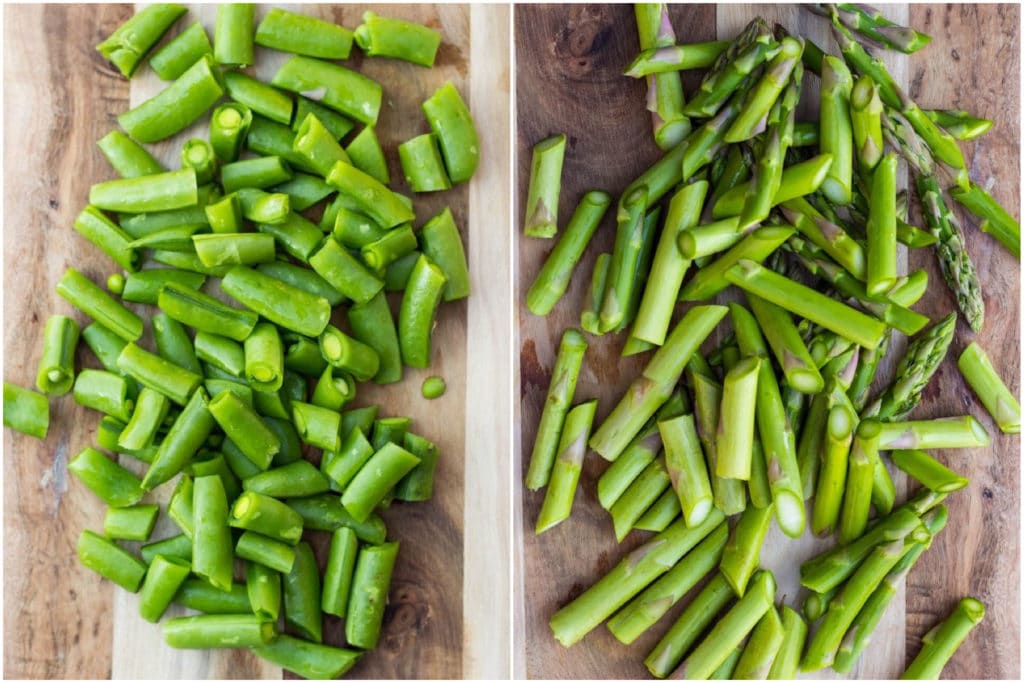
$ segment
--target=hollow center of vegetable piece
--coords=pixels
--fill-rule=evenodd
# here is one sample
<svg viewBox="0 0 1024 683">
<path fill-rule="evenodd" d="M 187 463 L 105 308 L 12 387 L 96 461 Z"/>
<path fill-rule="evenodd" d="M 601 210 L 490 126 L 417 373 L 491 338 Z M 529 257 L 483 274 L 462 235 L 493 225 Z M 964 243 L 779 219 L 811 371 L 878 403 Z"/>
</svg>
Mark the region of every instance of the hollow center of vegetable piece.
<svg viewBox="0 0 1024 683">
<path fill-rule="evenodd" d="M 218 117 L 218 123 L 225 128 L 231 129 L 236 128 L 241 124 L 242 118 L 238 111 L 231 108 L 222 110 Z"/>
<path fill-rule="evenodd" d="M 275 377 L 275 372 L 270 367 L 263 365 L 258 365 L 253 370 L 253 376 L 255 380 L 262 383 L 266 383 L 272 381 Z"/>
<path fill-rule="evenodd" d="M 324 339 L 323 349 L 330 360 L 337 360 L 342 354 L 343 350 L 341 340 L 336 336 L 332 334 L 328 334 Z"/>
<path fill-rule="evenodd" d="M 244 518 L 250 510 L 251 504 L 249 496 L 240 496 L 237 500 L 234 506 L 234 516 L 237 518 Z"/>
</svg>

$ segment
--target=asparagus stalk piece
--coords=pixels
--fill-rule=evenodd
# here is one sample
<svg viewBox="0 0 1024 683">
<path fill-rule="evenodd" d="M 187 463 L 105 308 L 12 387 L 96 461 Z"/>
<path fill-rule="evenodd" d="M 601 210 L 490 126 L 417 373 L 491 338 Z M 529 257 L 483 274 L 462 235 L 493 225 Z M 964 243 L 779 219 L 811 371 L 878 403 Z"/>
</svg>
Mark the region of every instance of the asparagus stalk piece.
<svg viewBox="0 0 1024 683">
<path fill-rule="evenodd" d="M 777 54 L 772 57 L 759 81 L 748 93 L 738 116 L 726 133 L 724 139 L 729 143 L 745 141 L 764 130 L 769 111 L 784 89 L 795 67 L 799 64 L 803 49 L 803 43 L 801 39 L 787 36 L 781 40 Z"/>
<path fill-rule="evenodd" d="M 558 229 L 558 208 L 561 185 L 561 174 L 565 151 L 566 135 L 558 134 L 541 140 L 533 148 L 530 180 L 525 212 L 524 231 L 526 236 L 548 238 L 554 237 Z"/>
<path fill-rule="evenodd" d="M 771 680 L 794 680 L 798 671 L 800 658 L 807 638 L 808 628 L 806 623 L 798 613 L 788 606 L 782 606 L 781 622 L 783 633 L 783 638 L 767 676 Z"/>
<path fill-rule="evenodd" d="M 919 515 L 910 503 L 898 508 L 890 515 L 880 520 L 864 534 L 855 541 L 845 546 L 838 546 L 804 563 L 801 567 L 801 584 L 813 591 L 820 593 L 826 593 L 838 587 L 849 577 L 876 546 L 900 540 L 908 536 L 921 526 Z"/>
<path fill-rule="evenodd" d="M 754 435 L 758 375 L 760 370 L 761 361 L 757 358 L 745 358 L 728 371 L 723 382 L 722 401 L 716 438 L 717 452 L 716 474 L 720 477 L 746 480 L 750 478 L 751 453 Z"/>
<path fill-rule="evenodd" d="M 668 71 L 647 76 L 648 89 L 647 108 L 651 113 L 655 143 L 662 149 L 667 149 L 679 143 L 691 130 L 690 120 L 681 112 L 685 103 L 679 72 Z M 676 37 L 668 16 L 667 6 L 663 3 L 639 3 L 634 6 L 641 50 L 672 46 L 676 41 Z"/>
<path fill-rule="evenodd" d="M 898 305 L 909 307 L 918 302 L 927 290 L 928 280 L 927 271 L 921 268 L 899 278 L 894 286 L 886 295 L 889 300 Z"/>
<path fill-rule="evenodd" d="M 819 536 L 828 535 L 837 529 L 843 496 L 845 490 L 851 446 L 858 421 L 854 407 L 841 387 L 833 380 L 828 393 L 829 412 L 826 421 L 825 439 L 813 508 L 811 524 L 812 533 Z"/>
<path fill-rule="evenodd" d="M 775 357 L 785 376 L 787 384 L 797 390 L 807 394 L 815 394 L 821 391 L 825 384 L 820 372 L 789 314 L 782 308 L 756 295 L 748 293 L 748 299 L 753 313 Z"/>
<path fill-rule="evenodd" d="M 687 528 L 683 520 L 678 520 L 666 530 L 627 555 L 606 575 L 582 594 L 551 616 L 550 625 L 556 639 L 566 647 L 573 645 L 653 581 L 671 568 L 687 553 L 724 521 L 724 515 L 714 509 L 703 524 L 694 528 Z"/>
<path fill-rule="evenodd" d="M 864 408 L 869 397 L 869 392 L 877 371 L 880 362 L 888 352 L 892 335 L 892 328 L 888 328 L 881 344 L 876 349 L 866 349 L 861 352 L 856 371 L 847 393 L 855 410 L 859 412 Z"/>
<path fill-rule="evenodd" d="M 660 533 L 679 517 L 681 513 L 681 508 L 676 492 L 668 488 L 658 499 L 637 521 L 634 525 L 635 529 Z"/>
<path fill-rule="evenodd" d="M 690 262 L 680 254 L 676 244 L 678 237 L 698 222 L 708 186 L 707 181 L 699 181 L 682 187 L 672 198 L 655 254 L 631 336 L 660 346 L 666 337 L 675 303 L 682 281 Z"/>
<path fill-rule="evenodd" d="M 737 678 L 735 672 L 744 650 L 742 643 L 733 650 L 732 650 L 722 663 L 708 678 L 708 680 L 733 680 Z"/>
<path fill-rule="evenodd" d="M 685 393 L 677 389 L 657 412 L 657 415 L 649 420 L 626 448 L 621 456 L 608 467 L 598 480 L 598 500 L 604 509 L 609 510 L 636 478 L 657 456 L 662 446 L 661 436 L 657 426 L 658 420 L 672 418 L 686 413 L 689 408 Z"/>
<path fill-rule="evenodd" d="M 893 382 L 863 413 L 863 418 L 871 418 L 883 421 L 898 420 L 906 416 L 919 402 L 923 391 L 945 357 L 952 340 L 956 325 L 956 313 L 951 313 L 931 327 L 910 343 L 896 368 Z"/>
<path fill-rule="evenodd" d="M 768 477 L 767 465 L 765 461 L 765 454 L 760 439 L 756 437 L 753 442 L 751 462 L 751 474 L 746 483 L 749 494 L 749 501 L 755 508 L 765 508 L 772 504 L 772 495 Z"/>
<path fill-rule="evenodd" d="M 696 43 L 669 45 L 644 49 L 625 70 L 624 75 L 637 78 L 657 73 L 707 68 L 713 65 L 719 56 L 731 45 L 731 41 L 709 41 Z"/>
<path fill-rule="evenodd" d="M 838 591 L 838 587 L 824 593 L 811 592 L 807 595 L 804 601 L 803 606 L 804 615 L 809 621 L 814 622 L 821 618 L 827 612 L 829 604 Z"/>
<path fill-rule="evenodd" d="M 635 256 L 635 260 L 630 265 L 633 276 L 625 311 L 622 321 L 615 327 L 614 331 L 619 332 L 630 326 L 635 320 L 651 269 L 661 212 L 661 207 L 654 207 L 651 211 L 647 212 L 644 218 L 640 247 Z M 653 349 L 654 345 L 648 342 L 634 337 L 630 334 L 622 352 L 623 357 Z"/>
<path fill-rule="evenodd" d="M 773 513 L 771 506 L 761 509 L 751 506 L 745 509 L 731 534 L 722 556 L 720 570 L 738 596 L 744 596 L 748 583 L 759 565 L 761 550 L 769 528 Z"/>
<path fill-rule="evenodd" d="M 718 563 L 728 538 L 728 525 L 724 521 L 670 570 L 653 583 L 611 619 L 607 622 L 607 627 L 614 637 L 624 644 L 630 644 L 652 626 L 675 604 L 706 575 L 713 570 Z"/>
<path fill-rule="evenodd" d="M 841 545 L 846 545 L 863 535 L 868 523 L 876 466 L 880 463 L 878 430 L 875 423 L 861 423 L 850 448 L 847 477 L 838 530 L 838 540 Z"/>
<path fill-rule="evenodd" d="M 809 241 L 823 250 L 854 277 L 862 281 L 866 279 L 866 258 L 863 247 L 846 232 L 841 226 L 827 218 L 802 197 L 782 203 L 782 212 L 788 221 Z"/>
<path fill-rule="evenodd" d="M 741 50 L 730 56 L 730 49 L 723 52 L 718 63 L 708 72 L 695 95 L 684 107 L 683 113 L 691 117 L 705 118 L 714 116 L 733 93 L 737 91 L 758 67 L 777 53 L 780 46 L 772 40 L 770 29 L 749 40 Z M 727 58 L 725 62 L 721 63 L 722 56 Z"/>
<path fill-rule="evenodd" d="M 969 385 L 981 401 L 1003 433 L 1014 434 L 1020 433 L 1020 406 L 1016 398 L 999 376 L 983 348 L 975 342 L 971 342 L 958 359 L 958 368 Z"/>
<path fill-rule="evenodd" d="M 624 320 L 634 281 L 639 253 L 643 244 L 644 221 L 647 204 L 647 186 L 640 186 L 627 193 L 620 199 L 617 215 L 617 229 L 605 291 L 600 313 L 600 323 L 599 328 L 602 333 L 615 330 Z"/>
<path fill-rule="evenodd" d="M 864 38 L 888 48 L 910 54 L 928 45 L 932 41 L 930 36 L 920 33 L 909 27 L 900 26 L 884 17 L 880 11 L 867 5 L 840 3 L 835 6 L 837 16 L 844 26 L 861 34 Z M 828 11 L 824 10 L 824 14 L 828 17 Z M 821 12 L 821 10 L 811 10 Z"/>
<path fill-rule="evenodd" d="M 819 154 L 807 160 L 792 164 L 783 169 L 778 187 L 772 196 L 770 206 L 774 206 L 817 191 L 826 178 L 833 160 L 832 154 Z M 756 188 L 753 181 L 738 184 L 733 188 L 726 191 L 712 203 L 712 218 L 719 219 L 739 215 L 743 210 L 746 197 Z"/>
<path fill-rule="evenodd" d="M 616 539 L 620 542 L 627 536 L 644 513 L 670 486 L 670 479 L 663 460 L 655 459 L 644 470 L 611 507 L 609 511 L 612 518 Z"/>
<path fill-rule="evenodd" d="M 834 287 L 841 295 L 854 299 L 860 307 L 888 325 L 908 335 L 915 334 L 930 322 L 928 318 L 909 309 L 886 299 L 882 296 L 870 296 L 867 292 L 865 285 L 828 258 L 817 246 L 793 236 L 786 247 L 796 253 L 801 264 L 810 272 L 822 278 Z"/>
<path fill-rule="evenodd" d="M 558 445 L 557 455 L 549 481 L 544 501 L 537 520 L 536 533 L 540 534 L 568 518 L 571 512 L 584 458 L 587 448 L 587 443 L 597 405 L 596 399 L 574 406 L 567 414 Z"/>
<path fill-rule="evenodd" d="M 587 345 L 582 333 L 575 329 L 570 328 L 563 333 L 555 365 L 541 417 L 526 478 L 526 485 L 531 491 L 547 486 L 555 459 L 561 432 L 572 401 Z"/>
<path fill-rule="evenodd" d="M 891 453 L 891 459 L 896 466 L 930 490 L 943 493 L 949 493 L 966 487 L 970 481 L 948 468 L 931 456 L 923 451 L 917 450 L 896 450 Z"/>
<path fill-rule="evenodd" d="M 728 311 L 725 306 L 699 306 L 690 309 L 673 329 L 663 346 L 659 348 L 639 377 L 633 382 L 620 401 L 590 439 L 590 447 L 608 460 L 614 461 L 646 422 L 670 396 L 688 360 Z"/>
<path fill-rule="evenodd" d="M 753 629 L 767 611 L 772 608 L 776 586 L 774 578 L 769 571 L 760 571 L 752 580 L 750 589 L 718 622 L 699 645 L 690 654 L 673 674 L 673 678 L 682 678 L 692 680 L 705 679 L 726 661 L 732 652 Z"/>
<path fill-rule="evenodd" d="M 966 167 L 962 153 L 954 138 L 937 127 L 899 86 L 888 72 L 882 61 L 871 57 L 865 49 L 853 39 L 849 31 L 841 22 L 837 13 L 832 12 L 833 34 L 847 63 L 860 74 L 870 77 L 878 87 L 879 95 L 884 104 L 901 112 L 931 151 L 934 157 L 966 176 Z"/>
<path fill-rule="evenodd" d="M 880 450 L 911 449 L 976 448 L 990 445 L 990 437 L 982 425 L 971 415 L 942 418 L 922 421 L 893 422 L 885 423 L 871 421 L 863 424 L 877 426 L 878 446 Z"/>
<path fill-rule="evenodd" d="M 872 174 L 872 184 L 869 215 L 866 229 L 867 235 L 867 268 L 866 291 L 869 296 L 878 296 L 883 294 L 893 286 L 897 277 L 896 202 L 896 184 L 897 158 L 895 153 L 889 153 L 878 163 Z"/>
<path fill-rule="evenodd" d="M 535 315 L 546 316 L 567 290 L 576 265 L 601 221 L 611 201 L 611 197 L 604 191 L 588 191 L 581 199 L 573 215 L 555 247 L 548 256 L 527 293 L 526 300 L 528 309 Z"/>
<path fill-rule="evenodd" d="M 923 110 L 926 116 L 955 138 L 961 140 L 972 140 L 988 132 L 993 125 L 993 121 L 973 116 L 969 112 L 961 110 Z"/>
<path fill-rule="evenodd" d="M 686 608 L 646 658 L 644 662 L 651 674 L 658 678 L 665 678 L 677 667 L 689 650 L 697 641 L 699 637 L 735 596 L 731 587 L 723 576 L 716 572 L 713 577 Z"/>
<path fill-rule="evenodd" d="M 1020 247 L 1021 243 L 1019 222 L 987 192 L 972 181 L 967 190 L 957 187 L 950 189 L 951 196 L 976 217 L 982 219 L 979 228 L 994 237 L 1012 254 L 1019 260 L 1021 252 Z"/>
<path fill-rule="evenodd" d="M 900 678 L 906 680 L 925 680 L 938 679 L 943 669 L 973 628 L 983 620 L 985 613 L 985 605 L 973 597 L 966 597 L 961 600 L 953 612 L 941 623 L 924 635 L 922 649 Z"/>
<path fill-rule="evenodd" d="M 733 216 L 697 226 L 679 233 L 676 246 L 684 258 L 693 259 L 710 256 L 730 248 L 752 231 L 746 229 L 740 230 L 740 216 Z"/>
<path fill-rule="evenodd" d="M 581 314 L 581 328 L 591 334 L 600 335 L 600 310 L 604 297 L 611 261 L 611 253 L 602 253 L 597 256 L 594 264 L 591 277 L 591 283 L 587 300 L 587 304 Z"/>
<path fill-rule="evenodd" d="M 745 230 L 761 223 L 769 214 L 781 186 L 784 163 L 787 151 L 792 143 L 795 109 L 799 99 L 803 69 L 800 63 L 796 62 L 791 75 L 780 97 L 775 101 L 768 116 L 768 130 L 760 151 L 751 182 L 752 190 L 746 197 L 740 214 L 739 227 Z"/>
<path fill-rule="evenodd" d="M 768 676 L 785 637 L 785 633 L 782 621 L 775 607 L 771 606 L 755 627 L 732 674 L 732 678 L 736 680 L 766 680 Z"/>
<path fill-rule="evenodd" d="M 684 286 L 680 292 L 679 299 L 685 301 L 697 301 L 711 298 L 728 287 L 729 281 L 725 275 L 727 271 L 742 260 L 762 261 L 789 238 L 794 232 L 792 228 L 787 227 L 769 226 L 756 230 L 742 240 L 731 249 L 713 262 L 700 268 Z"/>
<path fill-rule="evenodd" d="M 885 331 L 885 325 L 877 320 L 857 311 L 814 290 L 775 273 L 750 260 L 742 260 L 727 271 L 725 276 L 727 280 L 743 289 L 849 339 L 866 348 L 873 348 L 879 345 Z"/>
<path fill-rule="evenodd" d="M 859 165 L 867 171 L 873 170 L 882 158 L 884 151 L 884 141 L 881 123 L 881 116 L 883 108 L 875 83 L 867 76 L 860 76 L 854 83 L 850 96 L 850 111 L 853 137 Z"/>
<path fill-rule="evenodd" d="M 935 247 L 943 275 L 968 323 L 975 332 L 980 332 L 984 321 L 984 302 L 976 271 L 967 251 L 959 221 L 946 204 L 937 181 L 933 176 L 919 175 L 917 179 L 918 191 L 926 222 L 932 234 L 939 239 Z"/>
<path fill-rule="evenodd" d="M 869 643 L 873 632 L 899 588 L 899 584 L 905 577 L 921 555 L 930 546 L 929 542 L 915 542 L 910 549 L 893 568 L 873 592 L 848 629 L 841 642 L 832 666 L 837 672 L 848 673 L 853 667 L 863 650 Z M 948 516 L 945 506 L 939 505 L 921 518 L 932 538 L 945 527 Z"/>
<path fill-rule="evenodd" d="M 822 66 L 820 101 L 820 135 L 819 148 L 823 153 L 832 154 L 833 160 L 826 178 L 822 185 L 822 192 L 836 205 L 850 204 L 852 193 L 852 177 L 854 140 L 850 109 L 850 101 L 853 82 L 849 69 L 841 59 L 826 54 Z"/>
<path fill-rule="evenodd" d="M 688 372 L 688 380 L 694 395 L 694 412 L 697 431 L 707 460 L 713 493 L 715 506 L 728 516 L 743 511 L 746 503 L 746 492 L 742 480 L 721 478 L 717 474 L 717 449 L 716 436 L 720 412 L 722 387 L 711 376 L 694 370 L 692 361 Z M 703 361 L 703 357 L 694 353 L 694 358 Z"/>
<path fill-rule="evenodd" d="M 707 468 L 692 414 L 688 414 L 657 423 L 664 444 L 666 465 L 672 488 L 676 492 L 684 518 L 688 526 L 696 526 L 706 518 L 713 506 L 713 496 Z"/>
<path fill-rule="evenodd" d="M 770 490 L 775 507 L 775 515 L 780 528 L 790 537 L 797 537 L 803 533 L 806 517 L 802 493 L 800 474 L 796 456 L 796 438 L 786 414 L 780 390 L 771 365 L 767 358 L 768 347 L 763 338 L 753 315 L 741 306 L 730 303 L 730 311 L 741 352 L 745 355 L 762 358 L 757 383 L 756 418 Z"/>
<path fill-rule="evenodd" d="M 899 561 L 917 542 L 927 542 L 930 537 L 926 528 L 921 526 L 916 534 L 906 539 L 878 546 L 857 570 L 832 601 L 820 627 L 811 639 L 801 664 L 801 670 L 805 672 L 815 671 L 832 664 L 842 639 L 870 596 Z"/>
<path fill-rule="evenodd" d="M 797 459 L 800 472 L 804 499 L 810 498 L 816 489 L 820 462 L 820 457 L 825 441 L 828 413 L 828 394 L 817 394 L 811 399 L 797 448 Z M 849 385 L 849 377 L 853 377 L 850 369 L 856 367 L 860 346 L 847 349 L 840 355 L 825 363 L 822 372 L 823 377 L 828 383 L 835 379 L 844 391 Z"/>
</svg>

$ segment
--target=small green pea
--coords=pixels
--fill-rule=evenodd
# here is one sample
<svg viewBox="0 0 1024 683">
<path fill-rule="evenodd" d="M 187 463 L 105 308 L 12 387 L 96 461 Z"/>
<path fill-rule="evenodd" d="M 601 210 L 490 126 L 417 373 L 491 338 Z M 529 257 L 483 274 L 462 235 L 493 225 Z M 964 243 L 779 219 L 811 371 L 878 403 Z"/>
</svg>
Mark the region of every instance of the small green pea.
<svg viewBox="0 0 1024 683">
<path fill-rule="evenodd" d="M 125 279 L 123 275 L 119 273 L 113 273 L 108 278 L 106 284 L 108 290 L 112 293 L 119 296 L 123 293 L 125 286 Z"/>
<path fill-rule="evenodd" d="M 424 380 L 421 391 L 424 398 L 429 399 L 434 399 L 443 395 L 446 390 L 446 384 L 444 379 L 439 376 L 431 376 Z"/>
</svg>

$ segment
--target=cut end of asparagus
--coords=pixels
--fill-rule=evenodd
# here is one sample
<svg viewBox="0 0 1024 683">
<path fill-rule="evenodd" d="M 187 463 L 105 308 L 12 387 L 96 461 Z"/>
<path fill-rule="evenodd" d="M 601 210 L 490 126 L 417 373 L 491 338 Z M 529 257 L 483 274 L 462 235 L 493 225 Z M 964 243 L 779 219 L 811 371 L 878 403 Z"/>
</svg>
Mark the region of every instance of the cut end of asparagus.
<svg viewBox="0 0 1024 683">
<path fill-rule="evenodd" d="M 806 524 L 806 513 L 804 503 L 800 495 L 786 491 L 779 491 L 774 494 L 775 518 L 780 529 L 791 538 L 797 538 L 802 535 Z"/>
</svg>

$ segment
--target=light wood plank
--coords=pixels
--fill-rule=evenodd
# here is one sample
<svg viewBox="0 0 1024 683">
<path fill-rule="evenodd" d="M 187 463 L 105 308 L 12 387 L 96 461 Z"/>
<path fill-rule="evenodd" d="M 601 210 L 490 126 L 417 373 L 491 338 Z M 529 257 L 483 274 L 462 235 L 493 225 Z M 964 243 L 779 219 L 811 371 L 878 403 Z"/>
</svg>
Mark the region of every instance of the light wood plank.
<svg viewBox="0 0 1024 683">
<path fill-rule="evenodd" d="M 473 294 L 468 301 L 467 338 L 475 341 L 467 346 L 466 426 L 465 492 L 463 610 L 463 677 L 467 679 L 502 679 L 510 676 L 511 628 L 510 486 L 511 462 L 506 456 L 511 442 L 512 376 L 511 234 L 505 218 L 509 213 L 510 123 L 510 7 L 474 4 L 470 9 L 470 36 L 471 44 L 469 104 L 481 135 L 481 157 L 486 161 L 470 186 L 469 207 L 471 238 L 469 249 Z"/>
</svg>

